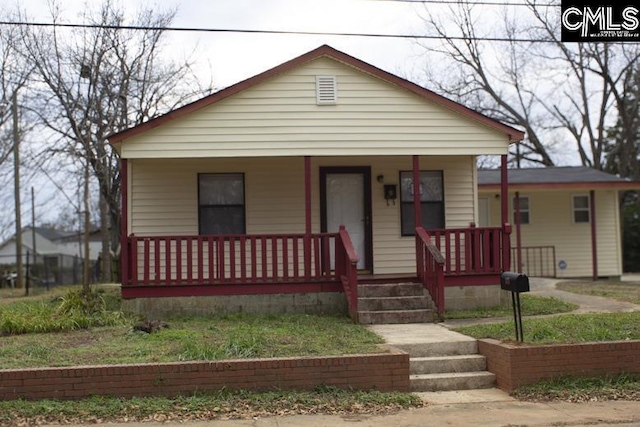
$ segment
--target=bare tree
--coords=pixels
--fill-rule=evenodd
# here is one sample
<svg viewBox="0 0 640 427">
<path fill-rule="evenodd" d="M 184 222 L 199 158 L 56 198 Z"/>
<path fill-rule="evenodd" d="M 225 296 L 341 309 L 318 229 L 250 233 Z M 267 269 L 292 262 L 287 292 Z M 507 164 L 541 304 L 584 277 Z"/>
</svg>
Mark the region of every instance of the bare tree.
<svg viewBox="0 0 640 427">
<path fill-rule="evenodd" d="M 428 8 L 424 19 L 429 35 L 436 35 L 441 38 L 441 43 L 423 43 L 428 64 L 439 64 L 440 68 L 432 65 L 429 74 L 429 83 L 436 86 L 437 90 L 445 95 L 470 106 L 489 116 L 508 124 L 523 128 L 526 133 L 526 140 L 520 144 L 520 158 L 528 161 L 545 165 L 553 165 L 553 161 L 543 134 L 547 117 L 543 109 L 537 108 L 539 101 L 536 91 L 536 83 L 527 79 L 531 66 L 524 58 L 526 51 L 514 42 L 497 45 L 483 42 L 483 38 L 494 37 L 495 28 L 483 30 L 480 25 L 477 8 L 464 0 L 457 4 L 449 6 L 446 13 L 430 13 Z M 515 38 L 518 34 L 510 20 L 504 15 L 502 29 L 506 37 Z"/>
<path fill-rule="evenodd" d="M 617 107 L 618 117 L 615 125 L 608 129 L 608 145 L 606 151 L 606 169 L 611 172 L 640 181 L 640 63 L 633 69 L 629 69 L 621 79 L 622 83 L 622 90 L 614 90 L 613 94 Z"/>
<path fill-rule="evenodd" d="M 27 61 L 19 54 L 18 49 L 21 42 L 20 34 L 18 28 L 10 26 L 0 26 L 0 141 L 0 166 L 9 158 L 13 145 L 13 141 L 11 137 L 11 129 L 7 126 L 11 124 L 10 104 L 15 93 L 21 88 L 25 86 L 30 74 L 31 68 Z"/>
<path fill-rule="evenodd" d="M 423 43 L 429 59 L 435 56 L 445 59 L 446 73 L 430 73 L 431 80 L 441 92 L 503 122 L 523 128 L 526 133 L 526 139 L 519 148 L 521 152 L 513 154 L 516 160 L 523 160 L 548 166 L 557 162 L 554 146 L 569 140 L 577 152 L 582 164 L 602 169 L 604 165 L 604 151 L 606 144 L 606 130 L 620 104 L 616 99 L 622 88 L 622 79 L 638 60 L 638 46 L 623 46 L 611 44 L 562 44 L 559 39 L 559 11 L 529 0 L 526 16 L 521 13 L 505 9 L 488 19 L 484 10 L 484 19 L 480 19 L 480 12 L 468 1 L 462 0 L 451 8 L 446 16 L 427 13 L 424 19 L 429 33 L 442 37 L 441 44 Z M 506 40 L 501 42 L 482 40 L 489 38 Z"/>
<path fill-rule="evenodd" d="M 21 165 L 19 144 L 22 134 L 20 127 L 21 100 L 22 96 L 18 97 L 18 91 L 23 88 L 30 74 L 30 65 L 18 54 L 17 50 L 20 39 L 17 29 L 10 27 L 0 26 L 0 202 L 4 206 L 14 206 L 13 215 L 4 215 L 0 217 L 0 236 L 8 237 L 11 224 L 15 232 L 15 257 L 17 277 L 17 286 L 23 286 L 23 262 L 24 256 L 22 248 L 21 198 L 20 165 Z M 8 158 L 13 158 L 13 168 L 9 167 Z M 8 193 L 9 188 L 13 189 L 12 198 Z M 10 15 L 7 11 L 1 14 Z M 13 181 L 13 185 L 9 185 L 9 181 Z M 13 199 L 13 203 L 9 203 L 9 199 Z"/>
<path fill-rule="evenodd" d="M 210 92 L 210 86 L 203 87 L 196 78 L 190 61 L 174 62 L 163 59 L 162 53 L 165 31 L 175 15 L 175 11 L 160 12 L 152 8 L 143 9 L 129 20 L 145 30 L 125 30 L 118 27 L 128 24 L 126 13 L 111 0 L 106 0 L 95 10 L 88 5 L 82 18 L 93 26 L 82 30 L 66 31 L 55 27 L 51 30 L 32 28 L 23 30 L 25 56 L 33 61 L 36 73 L 42 84 L 36 96 L 40 103 L 37 107 L 40 119 L 58 137 L 50 151 L 57 155 L 71 156 L 82 161 L 98 184 L 101 202 L 101 228 L 103 232 L 103 279 L 108 280 L 110 254 L 118 251 L 120 227 L 120 173 L 118 157 L 107 142 L 107 137 L 120 130 L 138 124 Z M 51 15 L 55 22 L 60 19 L 59 11 L 53 6 Z M 89 211 L 89 201 L 86 195 L 83 209 Z"/>
<path fill-rule="evenodd" d="M 629 79 L 640 64 L 640 45 L 633 43 L 562 43 L 559 36 L 560 30 L 560 19 L 558 10 L 553 11 L 539 6 L 535 1 L 527 0 L 529 8 L 535 18 L 530 34 L 548 42 L 547 46 L 535 49 L 533 53 L 550 65 L 556 63 L 556 67 L 567 70 L 567 84 L 562 87 L 561 97 L 569 102 L 564 105 L 557 99 L 553 103 L 554 116 L 560 125 L 570 132 L 578 149 L 582 164 L 602 170 L 605 166 L 605 149 L 607 145 L 607 130 L 618 115 L 623 133 L 628 138 L 633 138 L 631 131 L 634 121 L 625 105 L 624 93 L 629 84 Z"/>
</svg>

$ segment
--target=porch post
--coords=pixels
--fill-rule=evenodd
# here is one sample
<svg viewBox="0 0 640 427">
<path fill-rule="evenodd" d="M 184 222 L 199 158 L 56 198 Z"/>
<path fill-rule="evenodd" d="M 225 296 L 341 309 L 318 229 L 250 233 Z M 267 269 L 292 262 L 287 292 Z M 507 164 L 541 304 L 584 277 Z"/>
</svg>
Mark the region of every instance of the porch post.
<svg viewBox="0 0 640 427">
<path fill-rule="evenodd" d="M 414 231 L 415 233 L 415 228 L 421 225 L 421 215 L 420 192 L 420 174 L 419 155 L 413 155 L 413 191 L 414 213 Z M 421 277 L 423 270 L 423 258 L 420 254 L 421 247 L 417 233 L 415 234 L 416 248 L 416 268 L 418 277 Z"/>
<path fill-rule="evenodd" d="M 508 180 L 507 159 L 507 155 L 502 155 L 501 158 L 501 221 L 503 225 L 509 223 L 508 216 Z"/>
<path fill-rule="evenodd" d="M 590 208 L 591 232 L 592 254 L 592 266 L 593 270 L 592 275 L 592 280 L 595 281 L 598 279 L 598 270 L 597 247 L 596 222 L 595 195 L 595 191 L 590 189 L 590 197 L 589 202 Z"/>
<path fill-rule="evenodd" d="M 305 234 L 310 235 L 312 231 L 311 203 L 311 167 L 310 156 L 305 156 L 304 161 L 304 167 L 305 199 Z"/>
<path fill-rule="evenodd" d="M 414 213 L 414 227 L 421 226 L 421 215 L 420 192 L 420 174 L 419 155 L 413 155 L 413 191 Z"/>
<path fill-rule="evenodd" d="M 311 276 L 311 239 L 312 227 L 311 204 L 311 160 L 310 156 L 304 156 L 304 182 L 305 204 L 305 234 L 303 242 L 304 246 L 304 263 L 305 275 L 307 278 Z"/>
<path fill-rule="evenodd" d="M 128 159 L 120 158 L 120 165 L 121 189 L 121 218 L 120 229 L 121 233 L 120 252 L 120 260 L 121 282 L 123 286 L 127 285 L 129 281 L 129 257 L 128 232 Z"/>
<path fill-rule="evenodd" d="M 507 271 L 511 269 L 510 254 L 510 239 L 511 227 L 509 223 L 508 204 L 508 181 L 507 158 L 507 154 L 501 156 L 501 216 L 503 232 L 502 253 L 502 261 L 503 271 Z"/>
<path fill-rule="evenodd" d="M 516 242 L 517 272 L 522 273 L 522 260 L 521 235 L 520 200 L 520 195 L 519 191 L 515 191 L 515 203 L 516 217 L 515 221 L 516 231 Z"/>
</svg>

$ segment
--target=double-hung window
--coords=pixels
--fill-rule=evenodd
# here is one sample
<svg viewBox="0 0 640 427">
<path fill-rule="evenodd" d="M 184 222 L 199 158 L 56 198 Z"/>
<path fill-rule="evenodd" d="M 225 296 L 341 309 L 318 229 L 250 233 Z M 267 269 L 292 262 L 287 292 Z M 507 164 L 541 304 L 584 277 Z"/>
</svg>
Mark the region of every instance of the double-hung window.
<svg viewBox="0 0 640 427">
<path fill-rule="evenodd" d="M 244 173 L 208 173 L 198 175 L 199 234 L 245 234 L 245 208 L 244 185 Z"/>
<path fill-rule="evenodd" d="M 573 197 L 573 223 L 590 223 L 590 205 L 589 196 L 585 195 L 578 195 Z"/>
<path fill-rule="evenodd" d="M 519 203 L 520 219 L 519 224 L 530 224 L 530 202 L 529 197 L 525 196 L 519 196 Z M 518 224 L 517 211 L 517 200 L 515 197 L 512 199 L 513 215 L 513 224 Z"/>
<path fill-rule="evenodd" d="M 420 178 L 419 187 L 421 210 L 421 225 L 426 229 L 443 229 L 445 224 L 444 205 L 443 171 L 420 171 Z M 414 201 L 413 196 L 413 171 L 401 171 L 400 175 L 401 197 L 401 235 L 406 236 L 415 235 Z"/>
</svg>

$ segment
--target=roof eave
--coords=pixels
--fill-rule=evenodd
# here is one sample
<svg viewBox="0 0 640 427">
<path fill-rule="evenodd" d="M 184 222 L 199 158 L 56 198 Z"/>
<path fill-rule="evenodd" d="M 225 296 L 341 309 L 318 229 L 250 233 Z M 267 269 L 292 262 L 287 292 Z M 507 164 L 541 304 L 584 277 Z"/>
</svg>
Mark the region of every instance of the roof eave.
<svg viewBox="0 0 640 427">
<path fill-rule="evenodd" d="M 632 181 L 613 181 L 607 182 L 600 181 L 598 182 L 580 182 L 568 183 L 564 182 L 546 183 L 508 183 L 509 190 L 519 191 L 520 190 L 578 190 L 601 189 L 632 190 L 640 190 L 640 182 Z M 479 191 L 486 191 L 499 190 L 501 186 L 498 182 L 498 184 L 479 184 L 478 187 Z"/>
</svg>

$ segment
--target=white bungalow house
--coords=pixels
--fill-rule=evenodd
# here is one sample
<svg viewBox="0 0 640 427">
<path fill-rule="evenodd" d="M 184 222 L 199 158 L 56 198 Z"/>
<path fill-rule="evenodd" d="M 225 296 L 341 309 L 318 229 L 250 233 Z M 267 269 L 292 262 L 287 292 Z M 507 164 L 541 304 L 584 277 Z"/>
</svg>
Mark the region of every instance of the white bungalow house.
<svg viewBox="0 0 640 427">
<path fill-rule="evenodd" d="M 362 289 L 415 281 L 429 291 L 438 311 L 457 302 L 493 304 L 499 296 L 499 272 L 509 268 L 509 231 L 506 215 L 497 227 L 471 227 L 478 221 L 476 156 L 485 154 L 506 156 L 509 144 L 523 138 L 523 133 L 401 78 L 325 45 L 244 81 L 143 124 L 109 137 L 121 157 L 123 195 L 122 266 L 122 295 L 129 308 L 146 313 L 243 310 L 312 312 L 346 308 L 361 321 L 366 317 Z"/>
<path fill-rule="evenodd" d="M 586 167 L 551 167 L 542 168 L 512 169 L 508 171 L 509 189 L 509 207 L 514 228 L 511 238 L 513 268 L 531 276 L 567 278 L 591 278 L 595 280 L 600 277 L 619 278 L 622 274 L 622 246 L 619 204 L 619 191 L 640 190 L 640 183 Z M 485 227 L 500 224 L 500 170 L 480 170 L 478 174 L 479 194 L 479 227 Z M 518 199 L 520 215 L 517 215 Z"/>
</svg>

